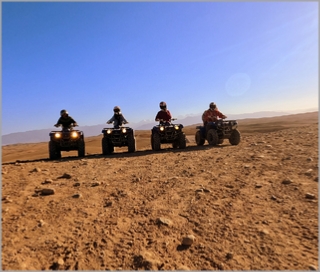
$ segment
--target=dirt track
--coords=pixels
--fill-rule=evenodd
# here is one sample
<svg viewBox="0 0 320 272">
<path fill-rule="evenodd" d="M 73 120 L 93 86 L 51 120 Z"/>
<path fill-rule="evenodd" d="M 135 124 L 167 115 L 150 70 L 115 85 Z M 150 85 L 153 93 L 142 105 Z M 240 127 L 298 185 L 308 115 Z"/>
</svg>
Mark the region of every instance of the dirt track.
<svg viewBox="0 0 320 272">
<path fill-rule="evenodd" d="M 19 145 L 3 147 L 3 158 L 10 155 L 12 163 L 2 163 L 2 270 L 56 269 L 63 270 L 139 270 L 143 269 L 162 270 L 312 270 L 318 268 L 318 123 L 312 125 L 295 127 L 261 133 L 246 131 L 243 135 L 241 143 L 237 146 L 232 146 L 227 142 L 218 147 L 197 147 L 192 140 L 184 151 L 170 148 L 155 153 L 150 150 L 149 138 L 143 141 L 143 135 L 138 137 L 138 152 L 130 154 L 121 149 L 111 156 L 100 156 L 100 137 L 88 139 L 88 156 L 82 159 L 75 157 L 67 157 L 57 161 L 46 160 L 42 152 L 47 152 L 47 143 L 35 144 L 32 160 L 22 162 L 13 162 L 20 159 L 18 154 L 31 145 Z M 183 245 L 182 240 L 189 235 L 193 235 L 190 246 Z M 53 195 L 41 195 L 41 189 L 54 189 Z"/>
</svg>

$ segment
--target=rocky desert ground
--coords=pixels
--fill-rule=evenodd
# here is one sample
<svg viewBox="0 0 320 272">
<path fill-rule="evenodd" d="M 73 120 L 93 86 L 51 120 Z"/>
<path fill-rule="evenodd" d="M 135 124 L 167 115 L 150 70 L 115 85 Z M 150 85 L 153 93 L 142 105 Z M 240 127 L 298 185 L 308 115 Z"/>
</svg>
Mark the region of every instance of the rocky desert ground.
<svg viewBox="0 0 320 272">
<path fill-rule="evenodd" d="M 128 153 L 126 148 L 116 148 L 114 154 L 106 156 L 101 155 L 101 136 L 86 138 L 86 157 L 78 158 L 74 152 L 63 152 L 61 160 L 49 161 L 48 156 L 48 143 L 8 145 L 2 147 L 2 270 L 318 270 L 318 112 L 279 117 L 239 120 L 239 128 L 242 137 L 240 145 L 232 146 L 226 141 L 221 145 L 212 148 L 206 144 L 199 147 L 194 143 L 195 125 L 184 128 L 189 140 L 186 149 L 174 149 L 169 145 L 163 145 L 163 149 L 158 152 L 152 151 L 150 145 L 150 131 L 136 131 L 137 152 Z"/>
</svg>

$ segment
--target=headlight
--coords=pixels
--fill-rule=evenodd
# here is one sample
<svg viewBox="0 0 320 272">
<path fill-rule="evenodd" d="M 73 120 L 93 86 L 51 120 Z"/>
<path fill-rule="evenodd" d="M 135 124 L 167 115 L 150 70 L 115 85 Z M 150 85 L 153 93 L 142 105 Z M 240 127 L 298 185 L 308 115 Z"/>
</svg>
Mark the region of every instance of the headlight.
<svg viewBox="0 0 320 272">
<path fill-rule="evenodd" d="M 126 133 L 126 128 L 122 128 L 122 133 Z"/>
<path fill-rule="evenodd" d="M 60 138 L 61 137 L 61 133 L 55 133 L 54 137 L 55 135 L 55 138 Z"/>
<path fill-rule="evenodd" d="M 72 138 L 77 138 L 78 137 L 78 133 L 76 132 L 72 132 L 71 135 Z"/>
<path fill-rule="evenodd" d="M 176 125 L 173 127 L 177 130 L 179 130 L 179 126 L 177 125 Z"/>
<path fill-rule="evenodd" d="M 108 129 L 107 132 L 107 134 L 111 134 L 112 130 L 110 129 Z"/>
<path fill-rule="evenodd" d="M 160 131 L 164 131 L 165 128 L 162 126 L 160 126 Z"/>
</svg>

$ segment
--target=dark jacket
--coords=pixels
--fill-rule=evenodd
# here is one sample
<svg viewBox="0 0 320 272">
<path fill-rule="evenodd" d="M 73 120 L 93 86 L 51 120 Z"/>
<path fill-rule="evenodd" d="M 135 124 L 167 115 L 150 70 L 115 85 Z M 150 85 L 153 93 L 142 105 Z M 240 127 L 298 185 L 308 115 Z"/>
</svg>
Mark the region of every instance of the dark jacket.
<svg viewBox="0 0 320 272">
<path fill-rule="evenodd" d="M 77 122 L 70 116 L 66 117 L 65 119 L 65 117 L 61 117 L 58 119 L 57 124 L 61 124 L 63 128 L 67 128 L 71 126 L 71 124 L 75 124 Z"/>
</svg>

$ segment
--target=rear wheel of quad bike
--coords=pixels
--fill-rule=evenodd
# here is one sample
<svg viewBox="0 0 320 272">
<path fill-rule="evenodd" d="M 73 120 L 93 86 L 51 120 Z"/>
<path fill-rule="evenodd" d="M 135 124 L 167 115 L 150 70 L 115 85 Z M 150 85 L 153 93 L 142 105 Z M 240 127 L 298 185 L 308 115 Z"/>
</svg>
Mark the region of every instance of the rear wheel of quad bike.
<svg viewBox="0 0 320 272">
<path fill-rule="evenodd" d="M 195 135 L 195 139 L 197 146 L 201 146 L 205 143 L 205 139 L 201 137 L 201 132 L 199 131 L 197 131 Z"/>
<path fill-rule="evenodd" d="M 57 153 L 57 149 L 56 144 L 52 141 L 50 141 L 49 144 L 49 157 L 51 160 L 58 159 L 59 157 Z M 59 152 L 60 153 L 60 157 L 61 157 L 61 153 Z"/>
<path fill-rule="evenodd" d="M 161 142 L 160 135 L 158 133 L 154 133 L 152 136 L 152 147 L 154 148 L 151 148 L 155 151 L 157 151 L 161 149 Z"/>
<path fill-rule="evenodd" d="M 210 129 L 207 133 L 207 140 L 209 144 L 209 145 L 216 146 L 218 144 L 219 140 L 219 138 L 216 130 L 212 129 Z"/>
<path fill-rule="evenodd" d="M 109 143 L 108 139 L 104 138 L 102 138 L 102 154 L 105 155 L 110 154 L 114 151 L 114 147 L 113 146 L 111 143 Z"/>
<path fill-rule="evenodd" d="M 78 157 L 84 157 L 85 155 L 85 144 L 84 140 L 82 140 L 78 142 Z"/>
<path fill-rule="evenodd" d="M 241 139 L 240 132 L 236 129 L 234 130 L 233 130 L 230 136 L 229 141 L 231 145 L 238 145 L 240 142 L 240 137 Z"/>
<path fill-rule="evenodd" d="M 224 141 L 224 139 L 219 139 L 218 144 L 222 144 Z"/>
<path fill-rule="evenodd" d="M 178 140 L 179 142 L 179 148 L 182 149 L 186 148 L 186 138 L 185 133 L 180 133 L 179 136 Z"/>
<path fill-rule="evenodd" d="M 129 134 L 127 139 L 128 145 L 128 152 L 135 152 L 136 148 L 135 139 L 133 135 L 134 134 Z"/>
</svg>

